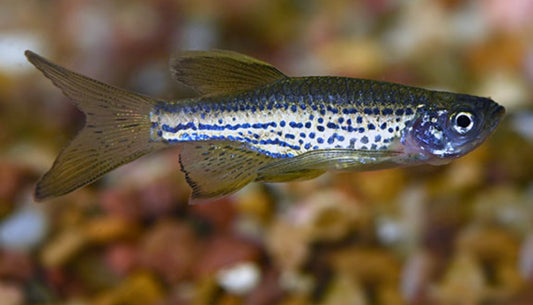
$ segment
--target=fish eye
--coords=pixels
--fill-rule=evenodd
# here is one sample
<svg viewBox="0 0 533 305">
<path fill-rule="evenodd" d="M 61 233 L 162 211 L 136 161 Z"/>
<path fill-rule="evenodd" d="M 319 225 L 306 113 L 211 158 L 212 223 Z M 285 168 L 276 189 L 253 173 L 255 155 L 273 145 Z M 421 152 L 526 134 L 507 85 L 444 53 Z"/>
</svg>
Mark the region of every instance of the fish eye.
<svg viewBox="0 0 533 305">
<path fill-rule="evenodd" d="M 452 120 L 453 124 L 453 128 L 458 134 L 463 135 L 464 135 L 470 131 L 474 126 L 474 116 L 472 113 L 468 112 L 459 112 L 454 115 Z"/>
</svg>

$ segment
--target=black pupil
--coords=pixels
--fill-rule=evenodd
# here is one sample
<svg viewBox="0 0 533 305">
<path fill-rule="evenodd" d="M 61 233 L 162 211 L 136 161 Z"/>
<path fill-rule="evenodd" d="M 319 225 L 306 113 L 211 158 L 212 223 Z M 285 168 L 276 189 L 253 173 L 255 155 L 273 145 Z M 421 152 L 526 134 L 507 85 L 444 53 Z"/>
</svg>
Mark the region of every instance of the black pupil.
<svg viewBox="0 0 533 305">
<path fill-rule="evenodd" d="M 471 122 L 471 119 L 466 115 L 459 115 L 457 118 L 457 125 L 462 128 L 466 128 L 466 127 L 470 126 Z"/>
</svg>

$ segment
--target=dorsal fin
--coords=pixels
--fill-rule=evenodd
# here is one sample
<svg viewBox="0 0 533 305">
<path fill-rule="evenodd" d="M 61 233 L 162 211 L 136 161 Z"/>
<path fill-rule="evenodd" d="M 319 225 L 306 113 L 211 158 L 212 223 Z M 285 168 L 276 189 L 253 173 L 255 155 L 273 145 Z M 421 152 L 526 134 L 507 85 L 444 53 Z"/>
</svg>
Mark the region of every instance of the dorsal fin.
<svg viewBox="0 0 533 305">
<path fill-rule="evenodd" d="M 215 50 L 217 51 L 187 51 L 179 53 L 170 60 L 170 69 L 174 79 L 190 87 L 199 94 L 212 95 L 225 94 L 250 90 L 276 81 L 288 77 L 271 65 L 256 59 L 231 51 Z"/>
</svg>

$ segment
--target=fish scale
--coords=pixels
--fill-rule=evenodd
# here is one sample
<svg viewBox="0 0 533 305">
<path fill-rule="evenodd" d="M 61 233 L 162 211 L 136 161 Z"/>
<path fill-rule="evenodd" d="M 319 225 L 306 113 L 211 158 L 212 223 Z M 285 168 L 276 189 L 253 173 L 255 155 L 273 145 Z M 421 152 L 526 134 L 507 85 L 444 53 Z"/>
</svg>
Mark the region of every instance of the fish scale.
<svg viewBox="0 0 533 305">
<path fill-rule="evenodd" d="M 26 51 L 27 59 L 66 94 L 86 116 L 86 124 L 73 141 L 62 150 L 51 168 L 36 185 L 35 198 L 41 200 L 65 194 L 94 181 L 111 170 L 151 152 L 173 145 L 178 147 L 180 168 L 191 188 L 191 203 L 233 193 L 253 181 L 282 182 L 316 177 L 328 170 L 372 170 L 421 164 L 444 164 L 467 153 L 482 143 L 495 128 L 504 112 L 503 108 L 490 99 L 463 94 L 435 91 L 378 81 L 336 77 L 289 77 L 267 63 L 229 51 L 193 51 L 180 53 L 171 60 L 171 72 L 176 80 L 194 89 L 199 95 L 195 98 L 168 102 L 116 88 L 73 72 L 50 62 L 31 51 Z"/>
<path fill-rule="evenodd" d="M 250 92 L 245 92 L 232 97 L 224 96 L 205 98 L 198 98 L 172 103 L 161 102 L 156 105 L 151 113 L 152 131 L 152 140 L 174 143 L 203 140 L 232 140 L 246 143 L 254 150 L 276 158 L 292 157 L 313 150 L 338 148 L 364 150 L 387 150 L 401 134 L 406 124 L 415 114 L 416 105 L 416 95 L 410 92 L 413 103 L 395 102 L 404 98 L 400 96 L 404 86 L 390 83 L 375 84 L 371 81 L 337 77 L 305 77 L 283 80 Z"/>
</svg>

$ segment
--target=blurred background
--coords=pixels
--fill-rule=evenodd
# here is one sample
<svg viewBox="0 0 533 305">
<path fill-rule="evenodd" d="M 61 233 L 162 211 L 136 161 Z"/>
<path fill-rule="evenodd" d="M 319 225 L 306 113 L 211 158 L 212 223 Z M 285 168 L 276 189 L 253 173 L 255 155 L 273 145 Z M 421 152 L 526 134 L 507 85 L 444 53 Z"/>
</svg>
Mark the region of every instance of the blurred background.
<svg viewBox="0 0 533 305">
<path fill-rule="evenodd" d="M 0 303 L 6 305 L 31 304 L 111 305 L 116 304 L 266 304 L 382 305 L 395 304 L 533 304 L 533 18 L 533 0 L 327 0 L 145 0 L 112 1 L 96 0 L 18 1 L 0 0 Z M 83 125 L 84 117 L 51 83 L 26 62 L 22 52 L 28 48 L 70 69 L 117 86 L 170 100 L 190 95 L 191 91 L 170 79 L 167 63 L 172 53 L 180 49 L 232 49 L 268 61 L 289 75 L 333 75 L 368 78 L 491 97 L 507 108 L 507 115 L 494 135 L 474 152 L 443 167 L 430 166 L 360 173 L 330 173 L 311 181 L 280 184 L 252 184 L 231 197 L 204 205 L 188 206 L 189 189 L 179 169 L 176 151 L 170 150 L 150 155 L 112 172 L 94 184 L 58 199 L 36 204 L 31 197 L 35 182 L 52 164 L 57 153 Z"/>
</svg>

